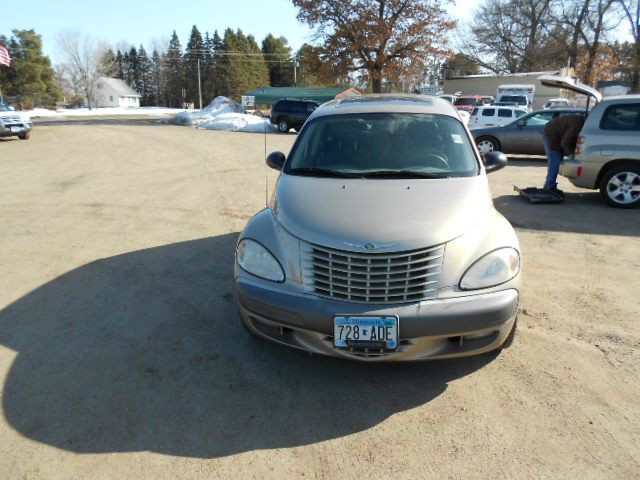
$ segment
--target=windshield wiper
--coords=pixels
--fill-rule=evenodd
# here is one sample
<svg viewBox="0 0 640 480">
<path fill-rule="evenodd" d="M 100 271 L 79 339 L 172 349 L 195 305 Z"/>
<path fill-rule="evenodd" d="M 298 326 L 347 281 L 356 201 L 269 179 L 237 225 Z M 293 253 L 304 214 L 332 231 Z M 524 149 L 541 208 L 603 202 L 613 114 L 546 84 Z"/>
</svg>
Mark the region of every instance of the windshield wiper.
<svg viewBox="0 0 640 480">
<path fill-rule="evenodd" d="M 387 177 L 410 178 L 424 178 L 433 179 L 450 178 L 452 174 L 443 172 L 439 173 L 429 173 L 416 171 L 406 170 L 382 170 L 380 171 L 376 171 L 363 173 L 363 177 Z"/>
<path fill-rule="evenodd" d="M 350 178 L 363 178 L 363 175 L 339 170 L 327 169 L 320 168 L 314 167 L 300 167 L 298 168 L 294 168 L 290 170 L 290 173 L 295 174 L 315 174 L 325 176 L 335 177 Z"/>
</svg>

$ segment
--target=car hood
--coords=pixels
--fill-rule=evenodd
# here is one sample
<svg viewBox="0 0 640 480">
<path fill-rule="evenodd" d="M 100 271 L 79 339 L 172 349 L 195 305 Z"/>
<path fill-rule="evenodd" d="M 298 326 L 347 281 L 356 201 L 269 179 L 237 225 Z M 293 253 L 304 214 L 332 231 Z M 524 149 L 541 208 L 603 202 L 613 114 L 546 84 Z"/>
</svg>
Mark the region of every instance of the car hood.
<svg viewBox="0 0 640 480">
<path fill-rule="evenodd" d="M 486 175 L 470 177 L 443 179 L 343 179 L 296 176 L 281 174 L 271 205 L 274 215 L 281 226 L 295 236 L 308 242 L 344 250 L 357 250 L 369 243 L 377 244 L 382 251 L 395 251 L 415 249 L 445 243 L 465 233 L 492 211 L 493 205 Z"/>
<path fill-rule="evenodd" d="M 0 112 L 0 119 L 4 118 L 13 117 L 13 118 L 18 117 L 24 122 L 29 122 L 31 121 L 29 116 L 21 112 L 14 111 L 10 111 L 6 112 L 2 111 L 4 112 Z"/>
</svg>

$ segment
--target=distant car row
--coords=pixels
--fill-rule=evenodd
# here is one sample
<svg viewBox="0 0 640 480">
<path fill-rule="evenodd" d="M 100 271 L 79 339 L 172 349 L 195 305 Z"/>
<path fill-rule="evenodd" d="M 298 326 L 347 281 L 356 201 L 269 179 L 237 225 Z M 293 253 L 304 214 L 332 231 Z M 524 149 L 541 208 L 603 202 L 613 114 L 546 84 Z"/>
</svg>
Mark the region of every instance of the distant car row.
<svg viewBox="0 0 640 480">
<path fill-rule="evenodd" d="M 570 103 L 563 99 L 552 99 L 545 105 L 546 109 L 525 114 L 503 126 L 475 128 L 471 120 L 471 131 L 479 151 L 484 155 L 497 151 L 507 154 L 544 155 L 543 133 L 545 125 L 554 118 L 565 115 L 588 115 L 578 140 L 575 152 L 565 158 L 560 168 L 560 174 L 567 178 L 577 187 L 599 190 L 604 200 L 612 206 L 620 208 L 629 208 L 640 206 L 640 110 L 640 94 L 604 98 L 594 89 L 564 77 L 540 77 L 543 85 L 567 89 L 595 98 L 599 103 L 591 110 L 565 107 Z M 475 116 L 481 115 L 481 106 Z"/>
</svg>

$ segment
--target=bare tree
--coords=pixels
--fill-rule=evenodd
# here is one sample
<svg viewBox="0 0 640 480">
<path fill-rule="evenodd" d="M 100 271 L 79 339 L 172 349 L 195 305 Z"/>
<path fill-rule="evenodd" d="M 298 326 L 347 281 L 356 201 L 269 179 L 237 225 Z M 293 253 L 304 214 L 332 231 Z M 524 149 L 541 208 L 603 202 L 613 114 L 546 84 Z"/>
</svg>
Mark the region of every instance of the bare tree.
<svg viewBox="0 0 640 480">
<path fill-rule="evenodd" d="M 416 65 L 425 66 L 429 56 L 444 51 L 445 33 L 454 26 L 447 18 L 439 0 L 293 0 L 293 4 L 299 8 L 298 19 L 317 29 L 317 38 L 323 41 L 323 59 L 329 60 L 337 73 L 364 72 L 368 77 L 374 92 L 380 92 L 383 80 L 397 81 L 407 72 L 408 68 L 415 69 Z"/>
<path fill-rule="evenodd" d="M 95 105 L 96 97 L 96 81 L 100 75 L 100 61 L 106 49 L 105 45 L 96 43 L 92 38 L 78 31 L 73 31 L 69 30 L 60 33 L 57 38 L 58 46 L 62 52 L 65 62 L 66 68 L 71 78 L 75 79 L 79 87 L 82 94 L 86 99 L 89 110 Z"/>
<path fill-rule="evenodd" d="M 630 32 L 633 38 L 633 53 L 631 73 L 631 90 L 634 94 L 640 92 L 640 0 L 617 0 L 623 11 L 625 18 L 628 20 L 630 28 Z"/>
<path fill-rule="evenodd" d="M 459 50 L 467 57 L 474 59 L 481 66 L 497 73 L 513 73 L 540 68 L 546 57 L 545 44 L 548 37 L 545 27 L 550 21 L 551 0 L 487 0 L 474 14 L 474 20 L 468 31 L 462 32 L 458 39 Z"/>
<path fill-rule="evenodd" d="M 585 23 L 580 33 L 586 48 L 587 57 L 583 71 L 582 80 L 585 84 L 590 84 L 593 79 L 593 69 L 601 44 L 602 38 L 606 31 L 615 28 L 618 24 L 611 18 L 608 15 L 616 0 L 594 0 L 587 12 Z"/>
</svg>

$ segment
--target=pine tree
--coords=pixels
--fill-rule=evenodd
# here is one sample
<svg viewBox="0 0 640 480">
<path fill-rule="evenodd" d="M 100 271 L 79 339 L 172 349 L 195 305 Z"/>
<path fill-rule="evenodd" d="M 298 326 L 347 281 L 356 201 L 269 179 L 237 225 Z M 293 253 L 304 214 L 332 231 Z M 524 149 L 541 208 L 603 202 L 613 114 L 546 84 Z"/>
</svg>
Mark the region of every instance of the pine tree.
<svg viewBox="0 0 640 480">
<path fill-rule="evenodd" d="M 118 48 L 116 56 L 116 69 L 117 69 L 116 73 L 115 78 L 120 78 L 118 79 L 124 80 L 125 59 L 121 51 Z"/>
<path fill-rule="evenodd" d="M 199 62 L 202 71 L 202 62 L 204 58 L 204 50 L 205 48 L 203 39 L 195 24 L 191 32 L 190 38 L 185 51 L 184 58 L 184 74 L 186 94 L 186 101 L 197 106 L 199 105 L 198 63 Z"/>
<path fill-rule="evenodd" d="M 182 48 L 178 37 L 174 29 L 166 54 L 165 68 L 166 90 L 166 98 L 168 106 L 175 107 L 181 107 L 184 101 L 183 96 L 183 71 Z"/>
<path fill-rule="evenodd" d="M 167 105 L 166 94 L 166 88 L 164 77 L 165 77 L 164 68 L 164 60 L 161 54 L 156 50 L 154 50 L 151 59 L 151 83 L 152 85 L 150 94 L 153 98 L 153 104 L 157 106 L 162 106 Z"/>
<path fill-rule="evenodd" d="M 127 69 L 128 73 L 128 79 L 127 84 L 135 90 L 138 90 L 140 83 L 140 74 L 138 53 L 135 47 L 132 46 L 129 51 L 127 55 L 128 61 Z"/>
<path fill-rule="evenodd" d="M 272 34 L 268 34 L 262 42 L 262 49 L 269 72 L 269 77 L 270 85 L 274 87 L 279 87 L 292 86 L 294 81 L 293 76 L 293 59 L 291 54 L 291 50 L 285 37 L 280 37 L 276 38 Z"/>
<path fill-rule="evenodd" d="M 138 61 L 139 81 L 135 89 L 136 89 L 141 96 L 141 101 L 144 106 L 149 105 L 153 103 L 153 95 L 151 86 L 152 84 L 152 64 L 144 48 L 141 44 L 138 51 Z"/>
<path fill-rule="evenodd" d="M 0 67 L 0 83 L 3 88 L 3 95 L 17 97 L 18 103 L 48 106 L 63 96 L 49 58 L 42 53 L 42 41 L 40 35 L 36 34 L 34 30 L 19 30 L 15 29 L 11 39 L 6 43 L 6 36 L 2 42 L 8 49 L 13 61 L 10 69 L 4 67 Z"/>
<path fill-rule="evenodd" d="M 246 92 L 257 87 L 269 85 L 268 71 L 262 53 L 253 36 L 245 36 L 239 28 L 235 33 L 230 29 L 226 29 L 222 47 L 222 56 L 220 60 L 220 66 L 221 78 L 220 87 L 222 95 L 238 98 Z"/>
<path fill-rule="evenodd" d="M 117 58 L 112 49 L 110 48 L 101 55 L 100 62 L 99 70 L 101 75 L 107 77 L 114 78 L 118 78 L 118 67 Z"/>
</svg>

